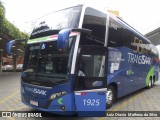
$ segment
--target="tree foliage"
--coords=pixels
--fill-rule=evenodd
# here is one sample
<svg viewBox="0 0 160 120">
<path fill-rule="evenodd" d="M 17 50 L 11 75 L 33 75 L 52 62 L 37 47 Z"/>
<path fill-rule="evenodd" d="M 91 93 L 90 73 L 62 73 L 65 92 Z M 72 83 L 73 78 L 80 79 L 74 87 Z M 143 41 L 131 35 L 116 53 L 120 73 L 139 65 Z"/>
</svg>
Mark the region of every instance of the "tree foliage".
<svg viewBox="0 0 160 120">
<path fill-rule="evenodd" d="M 5 18 L 5 8 L 0 0 L 0 34 L 1 36 L 5 36 L 7 38 L 13 39 L 17 39 L 28 38 L 28 35 L 27 34 L 22 32 L 10 22 Z"/>
<path fill-rule="evenodd" d="M 3 5 L 2 1 L 0 0 L 0 11 L 4 12 L 2 13 L 5 14 L 5 7 Z"/>
</svg>

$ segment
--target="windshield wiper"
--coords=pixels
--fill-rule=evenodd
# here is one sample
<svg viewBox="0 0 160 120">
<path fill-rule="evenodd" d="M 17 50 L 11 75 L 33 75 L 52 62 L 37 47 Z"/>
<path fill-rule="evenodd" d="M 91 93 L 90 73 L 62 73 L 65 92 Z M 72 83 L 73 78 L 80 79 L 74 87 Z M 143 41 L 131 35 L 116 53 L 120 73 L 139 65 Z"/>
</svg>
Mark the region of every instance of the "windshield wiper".
<svg viewBox="0 0 160 120">
<path fill-rule="evenodd" d="M 59 84 L 57 82 L 50 79 L 45 76 L 40 75 L 42 76 L 38 75 L 37 77 L 39 81 L 39 79 L 43 81 L 45 79 L 56 85 Z"/>
</svg>

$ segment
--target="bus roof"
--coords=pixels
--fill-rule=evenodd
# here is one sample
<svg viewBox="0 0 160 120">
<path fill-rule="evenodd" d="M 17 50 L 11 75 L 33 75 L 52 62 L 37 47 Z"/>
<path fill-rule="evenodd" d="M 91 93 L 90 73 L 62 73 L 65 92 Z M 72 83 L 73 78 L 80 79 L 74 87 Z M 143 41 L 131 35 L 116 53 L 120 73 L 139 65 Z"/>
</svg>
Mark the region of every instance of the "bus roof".
<svg viewBox="0 0 160 120">
<path fill-rule="evenodd" d="M 141 37 L 148 42 L 152 44 L 151 41 L 150 41 L 143 35 L 134 28 L 127 23 L 119 17 L 111 13 L 107 12 L 107 10 L 104 10 L 97 7 L 93 5 L 87 4 L 77 4 L 79 5 L 69 6 L 71 7 L 66 7 L 66 8 L 51 12 L 41 17 L 39 18 L 41 18 L 51 13 L 64 10 L 70 8 L 78 6 L 83 6 L 83 10 L 84 9 L 89 7 L 99 11 L 105 14 L 116 21 L 117 22 L 123 26 L 127 27 L 128 28 L 133 32 Z M 33 41 L 38 39 L 42 39 L 40 38 L 31 39 L 33 40 Z M 27 43 L 32 43 L 30 41 L 31 41 L 30 39 L 29 42 Z"/>
<path fill-rule="evenodd" d="M 122 19 L 119 17 L 113 14 L 109 13 L 108 12 L 109 17 L 113 19 L 123 26 L 127 27 L 128 28 L 133 32 L 140 36 L 148 42 L 152 44 L 150 40 L 147 39 L 147 38 L 134 28 Z"/>
</svg>

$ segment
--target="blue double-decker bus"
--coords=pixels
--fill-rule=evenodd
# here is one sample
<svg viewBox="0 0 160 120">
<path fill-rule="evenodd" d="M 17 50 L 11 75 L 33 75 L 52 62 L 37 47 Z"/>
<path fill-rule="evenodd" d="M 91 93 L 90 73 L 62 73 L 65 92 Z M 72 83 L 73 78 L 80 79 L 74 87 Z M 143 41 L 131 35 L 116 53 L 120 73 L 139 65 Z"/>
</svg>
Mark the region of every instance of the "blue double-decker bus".
<svg viewBox="0 0 160 120">
<path fill-rule="evenodd" d="M 81 5 L 76 6 L 51 13 L 38 19 L 37 24 L 32 33 L 29 39 L 21 40 L 13 40 L 8 43 L 8 54 L 11 54 L 11 46 L 15 43 L 25 41 L 26 45 L 23 69 L 21 77 L 21 92 L 22 102 L 27 105 L 40 110 L 61 114 L 68 114 L 68 111 L 75 113 L 76 111 L 80 111 L 80 103 L 76 97 L 77 95 L 85 96 L 87 92 L 94 91 L 98 91 L 99 98 L 104 95 L 101 91 L 107 90 L 105 93 L 105 103 L 98 99 L 82 99 L 83 106 L 98 106 L 103 103 L 103 106 L 109 108 L 112 106 L 116 99 L 143 88 L 146 87 L 151 88 L 158 79 L 158 52 L 154 45 L 149 40 L 125 22 L 118 17 L 89 6 Z"/>
</svg>

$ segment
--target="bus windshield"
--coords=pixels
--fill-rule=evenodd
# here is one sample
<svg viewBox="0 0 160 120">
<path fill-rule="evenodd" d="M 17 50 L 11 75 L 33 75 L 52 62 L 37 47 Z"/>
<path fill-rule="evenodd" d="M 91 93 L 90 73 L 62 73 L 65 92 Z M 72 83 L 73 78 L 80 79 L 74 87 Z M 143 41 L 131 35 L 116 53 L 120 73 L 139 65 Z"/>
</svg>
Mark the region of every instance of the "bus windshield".
<svg viewBox="0 0 160 120">
<path fill-rule="evenodd" d="M 68 80 L 68 76 L 70 71 L 71 62 L 72 54 L 74 49 L 74 45 L 76 37 L 74 36 L 69 39 L 69 42 L 65 51 L 61 51 L 57 49 L 57 41 L 46 42 L 33 44 L 28 44 L 24 61 L 24 71 L 22 77 L 22 79 L 24 79 L 30 83 L 35 82 L 35 81 L 39 83 L 45 82 L 46 85 L 47 81 L 50 86 L 52 82 L 53 83 L 52 85 L 61 81 L 63 81 L 63 82 Z"/>
<path fill-rule="evenodd" d="M 82 8 L 82 6 L 76 6 L 74 7 L 73 7 L 65 9 L 59 11 L 53 12 L 41 17 L 42 18 L 38 18 L 35 22 L 35 27 L 31 35 L 30 39 L 32 39 L 40 37 L 47 36 L 55 34 L 57 34 L 59 31 L 60 30 L 67 28 L 78 28 L 79 24 L 80 17 Z"/>
</svg>

